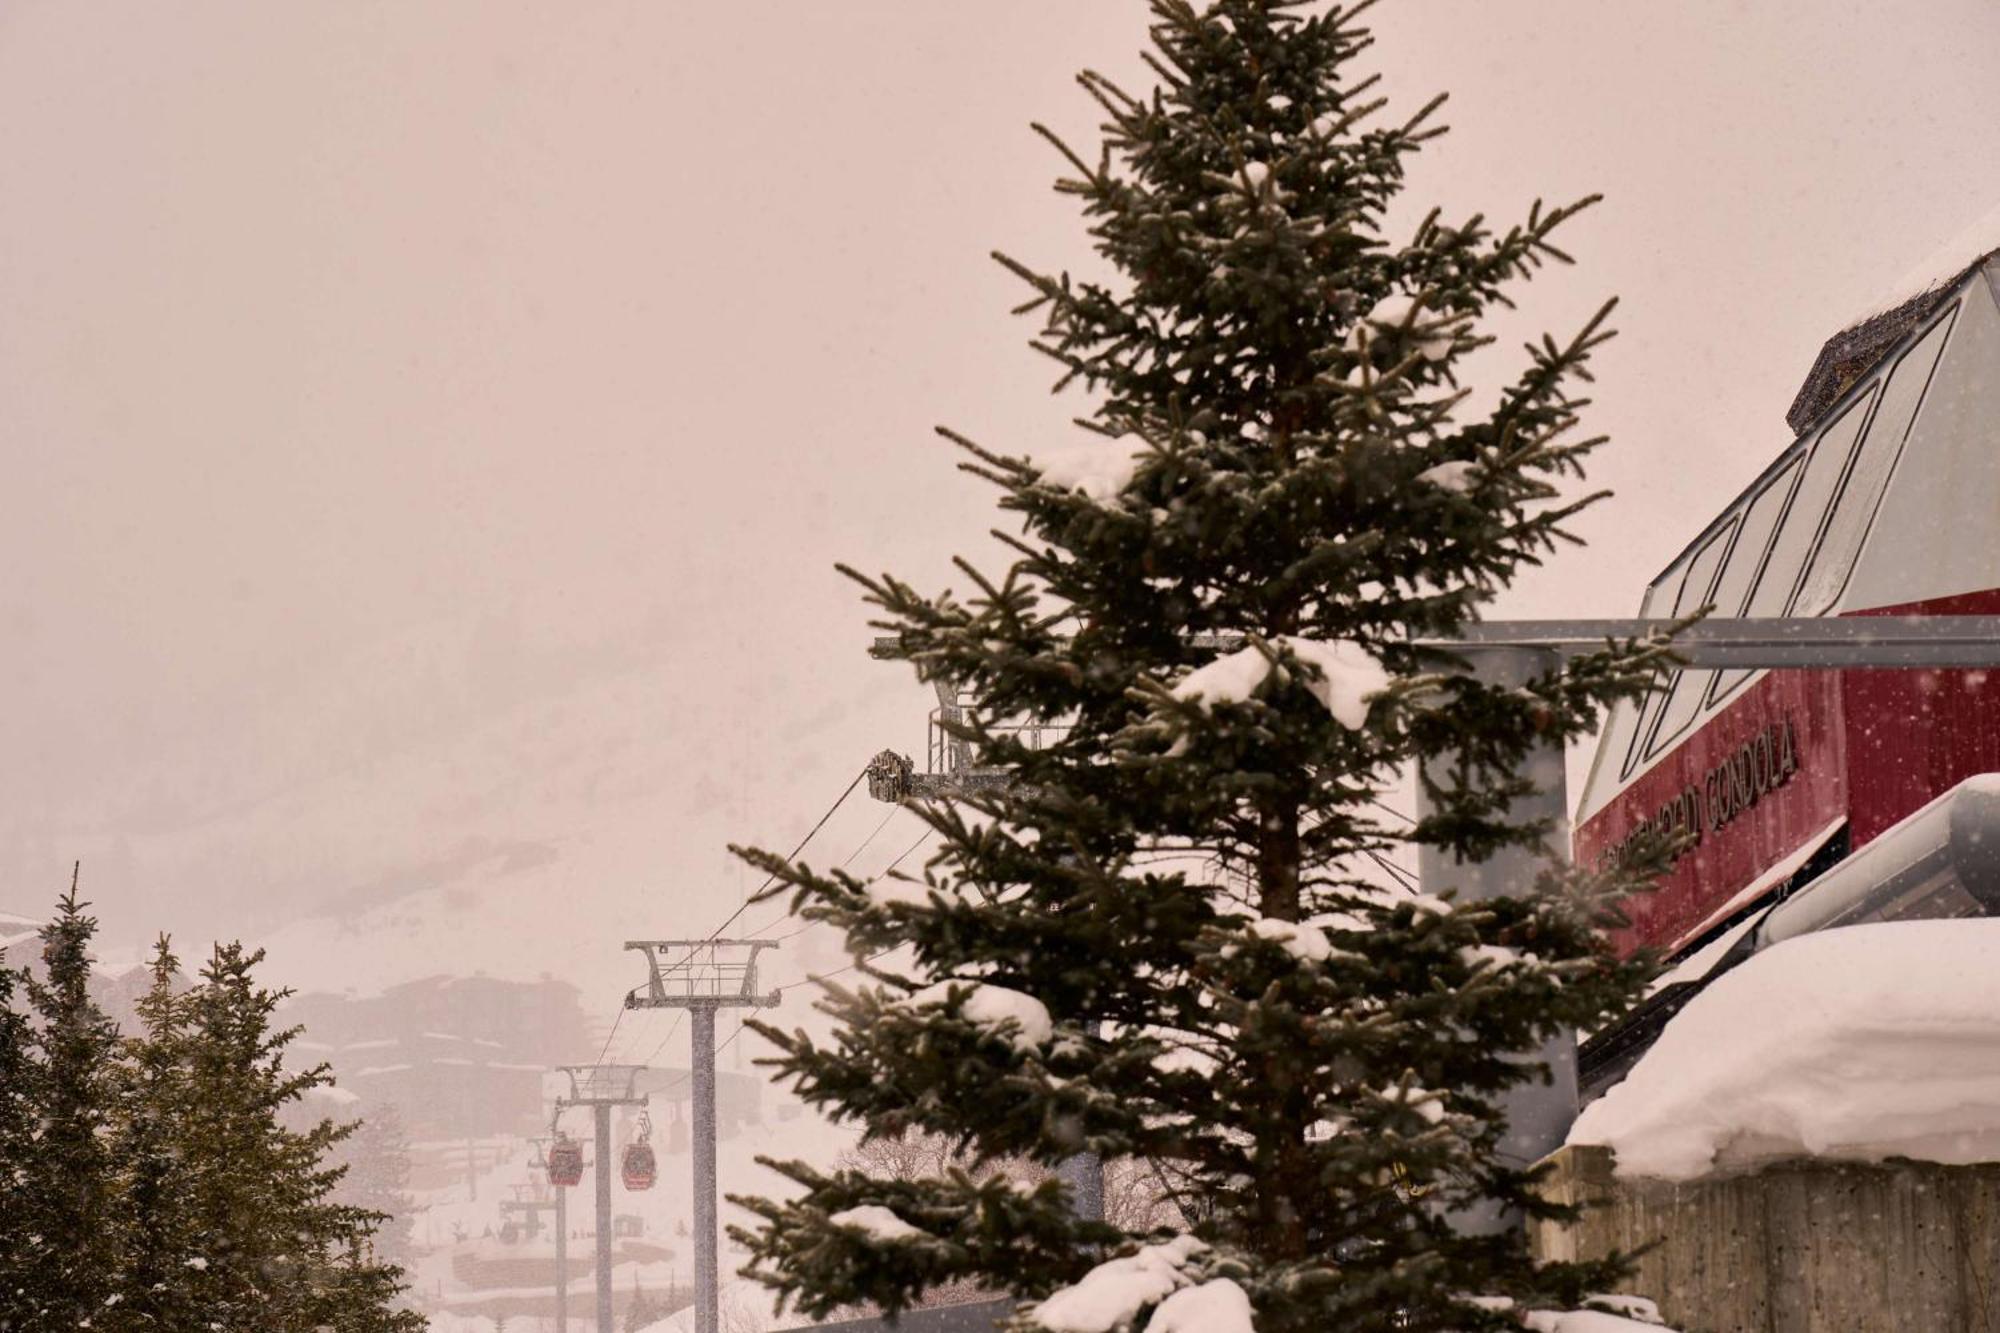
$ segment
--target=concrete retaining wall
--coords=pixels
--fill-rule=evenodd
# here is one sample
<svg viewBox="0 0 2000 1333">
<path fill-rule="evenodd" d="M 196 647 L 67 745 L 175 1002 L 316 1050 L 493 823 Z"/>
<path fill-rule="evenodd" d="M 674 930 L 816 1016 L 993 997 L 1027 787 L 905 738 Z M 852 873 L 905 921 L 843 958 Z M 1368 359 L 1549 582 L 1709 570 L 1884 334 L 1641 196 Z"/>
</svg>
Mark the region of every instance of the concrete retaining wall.
<svg viewBox="0 0 2000 1333">
<path fill-rule="evenodd" d="M 1777 1164 L 1752 1173 L 1678 1184 L 1615 1180 L 1611 1154 L 1602 1148 L 1566 1148 L 1551 1158 L 1550 1197 L 1588 1207 L 1583 1222 L 1572 1228 L 1538 1225 L 1531 1240 L 1543 1258 L 1592 1258 L 1653 1244 L 1629 1290 L 1655 1299 L 1673 1327 L 1700 1333 L 2000 1333 L 2000 1164 L 1959 1167 L 1903 1162 L 1869 1165 L 1806 1161 Z"/>
</svg>

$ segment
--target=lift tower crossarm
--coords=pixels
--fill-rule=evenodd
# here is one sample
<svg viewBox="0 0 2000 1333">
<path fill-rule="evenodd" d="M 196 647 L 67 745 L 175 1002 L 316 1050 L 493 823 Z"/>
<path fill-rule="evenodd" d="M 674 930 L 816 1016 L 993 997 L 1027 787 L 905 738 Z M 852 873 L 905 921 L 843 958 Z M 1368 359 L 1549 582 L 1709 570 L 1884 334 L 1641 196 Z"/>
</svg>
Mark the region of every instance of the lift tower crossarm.
<svg viewBox="0 0 2000 1333">
<path fill-rule="evenodd" d="M 696 1002 L 771 1007 L 780 1002 L 777 990 L 761 995 L 756 992 L 756 963 L 759 952 L 777 947 L 777 941 L 709 938 L 694 940 L 626 940 L 624 947 L 645 954 L 649 971 L 644 1001 L 628 996 L 628 1008 L 665 1007 L 690 1007 Z M 748 955 L 725 958 L 724 953 L 748 949 Z M 677 950 L 683 955 L 677 959 L 661 957 Z"/>
</svg>

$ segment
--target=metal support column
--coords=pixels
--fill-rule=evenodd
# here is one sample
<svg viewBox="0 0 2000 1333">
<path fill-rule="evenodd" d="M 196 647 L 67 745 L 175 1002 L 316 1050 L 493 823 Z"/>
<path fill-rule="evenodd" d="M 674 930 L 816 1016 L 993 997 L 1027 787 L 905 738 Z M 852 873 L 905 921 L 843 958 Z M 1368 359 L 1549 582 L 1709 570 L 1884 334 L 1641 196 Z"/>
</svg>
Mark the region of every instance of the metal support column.
<svg viewBox="0 0 2000 1333">
<path fill-rule="evenodd" d="M 777 990 L 760 994 L 756 988 L 756 958 L 763 950 L 775 947 L 773 940 L 630 940 L 625 947 L 645 953 L 650 971 L 644 989 L 627 995 L 627 1008 L 680 1008 L 688 1010 L 692 1021 L 693 1141 L 693 1194 L 696 1333 L 719 1333 L 719 1274 L 716 1159 L 715 1014 L 722 1007 L 772 1007 L 780 1001 Z"/>
<path fill-rule="evenodd" d="M 595 1176 L 596 1252 L 595 1277 L 598 1333 L 614 1333 L 612 1306 L 611 1162 L 614 1154 L 611 1132 L 611 1109 L 616 1106 L 646 1106 L 647 1097 L 637 1092 L 637 1080 L 647 1067 L 639 1065 L 562 1066 L 571 1084 L 570 1096 L 557 1098 L 558 1111 L 571 1106 L 588 1106 L 593 1110 L 595 1150 Z M 559 1262 L 566 1258 L 566 1253 L 559 1253 Z"/>
<path fill-rule="evenodd" d="M 555 1245 L 556 1279 L 556 1333 L 568 1333 L 567 1301 L 569 1284 L 568 1257 L 567 1189 L 559 1187 L 555 1189 L 556 1202 L 555 1219 L 556 1238 Z"/>
<path fill-rule="evenodd" d="M 1526 755 L 1520 776 L 1533 785 L 1533 791 L 1514 800 L 1503 818 L 1512 824 L 1543 823 L 1549 831 L 1540 845 L 1504 849 L 1479 862 L 1465 862 L 1442 848 L 1426 844 L 1418 848 L 1419 884 L 1429 894 L 1454 889 L 1462 902 L 1531 893 L 1540 872 L 1569 860 L 1568 808 L 1564 746 L 1552 740 Z M 1521 1084 L 1501 1098 L 1509 1123 L 1498 1149 L 1512 1166 L 1525 1168 L 1560 1147 L 1574 1117 L 1577 1098 L 1575 1036 L 1567 1034 L 1548 1043 L 1534 1058 L 1547 1064 L 1551 1081 Z M 1563 668 L 1562 654 L 1548 648 L 1508 646 L 1456 647 L 1483 684 L 1512 689 Z M 1420 820 L 1434 812 L 1424 784 L 1417 783 L 1416 814 Z M 1432 762 L 1431 771 L 1442 776 L 1452 757 L 1445 754 Z"/>
<path fill-rule="evenodd" d="M 715 1081 L 715 1007 L 702 1005 L 692 1007 L 693 1151 L 693 1204 L 696 1284 L 695 1333 L 718 1333 L 718 1264 Z"/>
<path fill-rule="evenodd" d="M 611 1163 L 613 1153 L 611 1127 L 611 1104 L 600 1102 L 594 1106 L 595 1156 L 594 1162 L 596 1246 L 595 1281 L 596 1287 L 597 1333 L 614 1333 L 612 1307 Z"/>
<path fill-rule="evenodd" d="M 1057 1174 L 1070 1188 L 1073 1215 L 1087 1221 L 1099 1221 L 1103 1220 L 1104 1188 L 1102 1160 L 1094 1154 L 1085 1153 L 1066 1159 L 1057 1167 Z"/>
</svg>

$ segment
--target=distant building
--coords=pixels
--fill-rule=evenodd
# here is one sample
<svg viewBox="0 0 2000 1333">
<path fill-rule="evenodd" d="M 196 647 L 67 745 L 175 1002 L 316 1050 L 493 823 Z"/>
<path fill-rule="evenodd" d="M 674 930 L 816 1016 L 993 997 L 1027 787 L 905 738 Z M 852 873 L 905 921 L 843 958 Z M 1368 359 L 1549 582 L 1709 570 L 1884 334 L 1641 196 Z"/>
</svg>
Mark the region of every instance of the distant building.
<svg viewBox="0 0 2000 1333">
<path fill-rule="evenodd" d="M 412 1142 L 526 1136 L 547 1126 L 542 1077 L 557 1064 L 580 1059 L 589 1046 L 589 1028 L 576 987 L 548 976 L 534 982 L 439 975 L 399 985 L 369 997 L 314 992 L 292 998 L 282 1017 L 306 1029 L 292 1049 L 300 1057 L 327 1061 L 340 1085 L 369 1103 L 396 1104 Z"/>
</svg>

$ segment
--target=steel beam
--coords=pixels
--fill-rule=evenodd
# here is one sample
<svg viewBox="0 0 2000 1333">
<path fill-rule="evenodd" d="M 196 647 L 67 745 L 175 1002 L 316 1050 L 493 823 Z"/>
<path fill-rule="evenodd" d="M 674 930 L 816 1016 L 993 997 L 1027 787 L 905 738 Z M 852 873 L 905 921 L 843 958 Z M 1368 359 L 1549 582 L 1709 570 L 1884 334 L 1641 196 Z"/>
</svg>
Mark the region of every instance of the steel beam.
<svg viewBox="0 0 2000 1333">
<path fill-rule="evenodd" d="M 1474 647 L 1544 649 L 1568 657 L 1601 650 L 1609 643 L 1651 638 L 1670 639 L 1672 652 L 1693 667 L 1759 669 L 1974 668 L 2000 666 L 2000 616 L 1860 616 L 1711 619 L 1673 631 L 1674 622 L 1659 620 L 1528 620 L 1469 623 L 1455 638 L 1418 640 L 1417 646 L 1451 652 Z"/>
<path fill-rule="evenodd" d="M 612 1157 L 611 1104 L 599 1101 L 593 1105 L 596 1148 L 595 1159 L 596 1287 L 597 1333 L 615 1333 L 613 1326 L 611 1161 Z"/>
<path fill-rule="evenodd" d="M 715 1005 L 700 1005 L 692 1008 L 693 1145 L 695 1270 L 696 1292 L 695 1322 L 697 1333 L 719 1333 L 719 1285 L 717 1195 L 715 1078 Z"/>
</svg>

